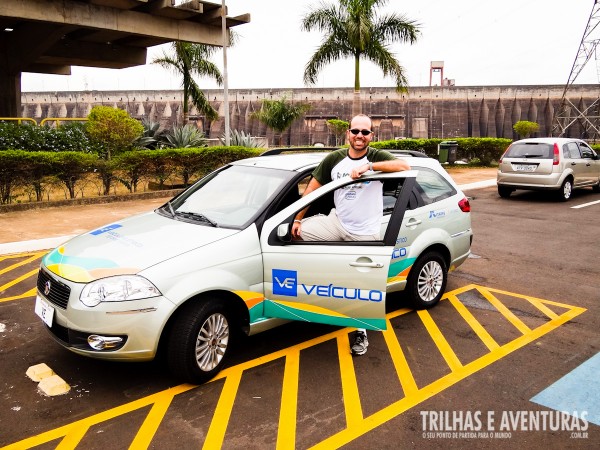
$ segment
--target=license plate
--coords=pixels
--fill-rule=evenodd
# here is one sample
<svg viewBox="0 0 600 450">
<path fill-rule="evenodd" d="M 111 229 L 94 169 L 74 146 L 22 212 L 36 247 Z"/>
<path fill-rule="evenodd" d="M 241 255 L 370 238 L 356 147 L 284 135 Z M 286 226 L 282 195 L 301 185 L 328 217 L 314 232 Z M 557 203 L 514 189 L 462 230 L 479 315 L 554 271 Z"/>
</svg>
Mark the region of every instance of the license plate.
<svg viewBox="0 0 600 450">
<path fill-rule="evenodd" d="M 537 167 L 536 165 L 526 164 L 518 164 L 513 166 L 515 171 L 529 172 L 533 172 L 535 171 Z"/>
<path fill-rule="evenodd" d="M 52 327 L 54 312 L 54 308 L 44 300 L 38 295 L 36 298 L 35 308 L 35 312 L 43 321 L 48 327 Z"/>
</svg>

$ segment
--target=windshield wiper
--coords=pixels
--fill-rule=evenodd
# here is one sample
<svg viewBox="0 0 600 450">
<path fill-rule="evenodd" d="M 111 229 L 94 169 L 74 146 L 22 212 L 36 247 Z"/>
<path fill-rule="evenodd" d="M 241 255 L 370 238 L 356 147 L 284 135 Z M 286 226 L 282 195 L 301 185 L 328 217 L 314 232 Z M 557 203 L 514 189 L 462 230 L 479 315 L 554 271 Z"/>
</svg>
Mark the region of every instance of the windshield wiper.
<svg viewBox="0 0 600 450">
<path fill-rule="evenodd" d="M 170 214 L 172 218 L 175 218 L 176 214 L 171 203 L 171 201 L 168 201 L 168 202 L 160 207 L 161 210 L 165 210 L 166 211 Z"/>
<path fill-rule="evenodd" d="M 208 223 L 214 227 L 218 227 L 218 224 L 204 215 L 200 213 L 196 213 L 187 211 L 183 212 L 179 211 L 176 214 L 176 216 L 181 217 L 188 219 L 205 222 Z"/>
</svg>

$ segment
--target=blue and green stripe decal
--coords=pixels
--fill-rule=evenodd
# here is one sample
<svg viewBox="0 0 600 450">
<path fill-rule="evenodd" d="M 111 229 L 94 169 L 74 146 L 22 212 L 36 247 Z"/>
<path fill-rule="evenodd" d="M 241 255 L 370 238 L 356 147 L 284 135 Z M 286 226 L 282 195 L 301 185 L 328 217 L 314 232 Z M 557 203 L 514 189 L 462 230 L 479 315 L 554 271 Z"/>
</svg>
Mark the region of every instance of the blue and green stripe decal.
<svg viewBox="0 0 600 450">
<path fill-rule="evenodd" d="M 388 272 L 388 276 L 387 281 L 388 283 L 406 280 L 409 272 L 412 266 L 416 260 L 416 258 L 407 258 L 399 261 L 393 262 L 390 265 Z"/>
<path fill-rule="evenodd" d="M 344 327 L 353 327 L 381 331 L 386 330 L 386 322 L 385 318 L 358 318 L 350 317 L 328 309 L 313 305 L 286 301 L 264 299 L 264 312 L 266 317 L 275 317 L 292 320 L 329 324 Z"/>
</svg>

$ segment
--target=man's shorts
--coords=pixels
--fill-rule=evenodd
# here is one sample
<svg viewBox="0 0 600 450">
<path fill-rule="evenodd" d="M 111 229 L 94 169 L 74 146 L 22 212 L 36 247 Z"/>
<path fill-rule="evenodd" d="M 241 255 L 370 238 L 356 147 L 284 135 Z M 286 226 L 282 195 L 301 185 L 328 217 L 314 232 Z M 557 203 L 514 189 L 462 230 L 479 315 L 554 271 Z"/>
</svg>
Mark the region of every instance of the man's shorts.
<svg viewBox="0 0 600 450">
<path fill-rule="evenodd" d="M 379 234 L 373 235 L 360 235 L 352 234 L 345 230 L 340 222 L 334 207 L 328 215 L 316 215 L 302 220 L 300 230 L 300 237 L 306 241 L 376 241 L 381 239 Z"/>
</svg>

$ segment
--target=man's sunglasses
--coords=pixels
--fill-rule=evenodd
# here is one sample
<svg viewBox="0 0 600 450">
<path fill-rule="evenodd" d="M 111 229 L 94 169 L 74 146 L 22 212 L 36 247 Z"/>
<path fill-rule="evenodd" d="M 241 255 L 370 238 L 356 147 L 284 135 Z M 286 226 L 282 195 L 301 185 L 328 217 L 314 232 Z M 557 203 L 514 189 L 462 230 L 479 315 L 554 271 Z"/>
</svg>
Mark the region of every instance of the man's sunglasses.
<svg viewBox="0 0 600 450">
<path fill-rule="evenodd" d="M 362 130 L 356 129 L 350 129 L 349 131 L 354 135 L 358 135 L 360 132 L 363 136 L 367 136 L 371 134 L 372 132 L 371 130 L 363 129 Z"/>
</svg>

